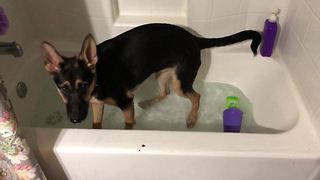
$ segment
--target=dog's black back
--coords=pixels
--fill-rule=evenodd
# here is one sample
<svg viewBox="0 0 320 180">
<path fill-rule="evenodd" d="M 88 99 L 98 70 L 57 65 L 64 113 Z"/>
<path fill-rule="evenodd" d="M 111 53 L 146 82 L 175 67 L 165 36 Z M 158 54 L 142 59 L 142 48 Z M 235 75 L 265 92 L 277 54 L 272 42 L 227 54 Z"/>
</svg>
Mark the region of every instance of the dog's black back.
<svg viewBox="0 0 320 180">
<path fill-rule="evenodd" d="M 194 61 L 188 61 L 189 57 L 197 56 L 200 52 L 200 48 L 191 34 L 179 27 L 170 25 L 160 24 L 150 24 L 135 28 L 114 38 L 97 45 L 98 58 L 99 60 L 96 67 L 97 75 L 97 83 L 100 89 L 97 95 L 98 95 L 99 99 L 103 99 L 109 96 L 113 96 L 119 92 L 123 93 L 134 88 L 152 74 L 166 68 L 184 64 L 190 64 L 187 66 L 192 66 L 196 67 L 200 65 L 200 62 Z"/>
</svg>

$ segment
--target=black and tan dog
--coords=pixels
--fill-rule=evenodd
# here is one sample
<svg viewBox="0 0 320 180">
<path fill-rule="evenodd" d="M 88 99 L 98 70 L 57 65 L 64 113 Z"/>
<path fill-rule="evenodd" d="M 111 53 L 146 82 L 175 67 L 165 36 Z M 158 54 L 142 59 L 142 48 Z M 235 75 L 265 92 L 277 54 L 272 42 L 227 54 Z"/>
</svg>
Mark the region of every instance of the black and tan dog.
<svg viewBox="0 0 320 180">
<path fill-rule="evenodd" d="M 149 100 L 144 101 L 138 104 L 144 108 L 148 107 L 162 100 L 169 94 L 168 82 L 171 81 L 173 89 L 177 95 L 184 97 L 190 100 L 192 105 L 191 110 L 186 119 L 187 128 L 192 128 L 196 123 L 199 106 L 200 96 L 193 88 L 193 84 L 198 70 L 201 63 L 200 54 L 201 49 L 220 46 L 224 46 L 251 39 L 251 49 L 256 56 L 258 46 L 261 41 L 261 36 L 258 32 L 250 30 L 240 32 L 230 36 L 219 38 L 200 38 L 193 35 L 184 29 L 175 25 L 165 24 L 146 24 L 130 30 L 116 37 L 96 45 L 94 38 L 90 34 L 85 38 L 79 55 L 72 57 L 65 57 L 58 53 L 54 46 L 47 42 L 42 42 L 42 47 L 45 58 L 45 68 L 52 76 L 55 82 L 59 92 L 66 106 L 69 119 L 74 123 L 78 123 L 86 118 L 90 101 L 93 109 L 93 128 L 101 128 L 102 122 L 104 103 L 116 105 L 123 111 L 126 128 L 132 128 L 135 123 L 134 117 L 133 90 L 149 76 L 154 73 L 158 81 L 160 91 L 159 95 Z"/>
</svg>

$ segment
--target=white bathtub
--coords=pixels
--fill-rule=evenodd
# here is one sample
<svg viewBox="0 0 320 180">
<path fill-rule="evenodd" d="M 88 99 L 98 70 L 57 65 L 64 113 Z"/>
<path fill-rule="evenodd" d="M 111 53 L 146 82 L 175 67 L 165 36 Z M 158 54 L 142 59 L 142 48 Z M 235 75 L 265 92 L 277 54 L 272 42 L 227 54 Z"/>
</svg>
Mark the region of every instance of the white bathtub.
<svg viewBox="0 0 320 180">
<path fill-rule="evenodd" d="M 255 180 L 315 180 L 320 179 L 320 164 L 319 160 L 320 150 L 319 141 L 310 122 L 308 114 L 295 86 L 282 62 L 281 56 L 276 55 L 272 58 L 252 57 L 247 43 L 224 48 L 203 51 L 203 64 L 199 73 L 198 80 L 203 79 L 208 82 L 216 82 L 230 84 L 236 86 L 248 97 L 252 104 L 253 117 L 258 128 L 254 129 L 253 133 L 237 133 L 203 132 L 188 130 L 181 131 L 133 130 L 114 130 L 106 129 L 100 130 L 86 129 L 91 123 L 89 119 L 80 125 L 74 125 L 66 121 L 65 128 L 44 128 L 43 124 L 48 121 L 41 118 L 42 112 L 63 111 L 64 107 L 49 76 L 44 71 L 37 47 L 28 49 L 25 57 L 19 60 L 9 57 L 0 62 L 0 71 L 3 75 L 22 129 L 49 179 L 73 179 L 77 180 L 86 179 L 183 179 Z M 15 84 L 19 81 L 25 81 L 28 87 L 28 96 L 22 100 L 15 96 Z M 78 47 L 74 45 L 66 44 L 67 50 L 75 51 L 69 47 Z M 43 103 L 43 98 L 50 98 L 50 103 Z M 33 124 L 39 120 L 38 126 Z M 273 131 L 264 131 L 271 128 Z"/>
</svg>

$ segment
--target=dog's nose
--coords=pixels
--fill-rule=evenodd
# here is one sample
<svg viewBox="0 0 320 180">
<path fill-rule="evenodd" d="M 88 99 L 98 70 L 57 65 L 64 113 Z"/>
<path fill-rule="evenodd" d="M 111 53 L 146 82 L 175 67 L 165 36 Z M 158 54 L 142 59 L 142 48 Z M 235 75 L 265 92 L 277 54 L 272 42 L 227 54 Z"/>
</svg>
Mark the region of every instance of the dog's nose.
<svg viewBox="0 0 320 180">
<path fill-rule="evenodd" d="M 79 116 L 77 112 L 73 112 L 69 113 L 69 118 L 72 123 L 77 123 L 81 122 L 81 118 L 80 120 Z"/>
<path fill-rule="evenodd" d="M 80 121 L 76 119 L 72 119 L 72 122 L 75 123 L 79 123 Z"/>
</svg>

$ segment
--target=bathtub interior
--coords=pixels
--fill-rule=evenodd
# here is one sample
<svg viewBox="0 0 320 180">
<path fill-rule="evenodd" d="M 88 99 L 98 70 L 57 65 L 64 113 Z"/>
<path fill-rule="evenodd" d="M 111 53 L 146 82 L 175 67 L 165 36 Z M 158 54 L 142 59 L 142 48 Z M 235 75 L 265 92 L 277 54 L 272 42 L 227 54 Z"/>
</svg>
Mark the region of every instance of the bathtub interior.
<svg viewBox="0 0 320 180">
<path fill-rule="evenodd" d="M 146 110 L 142 109 L 136 105 L 138 102 L 156 95 L 157 91 L 157 85 L 152 76 L 148 79 L 137 89 L 135 99 L 136 119 L 137 123 L 133 129 L 141 130 L 197 131 L 216 132 L 223 132 L 222 119 L 222 113 L 225 108 L 225 100 L 227 96 L 232 95 L 238 96 L 240 101 L 240 109 L 244 112 L 243 123 L 241 132 L 248 133 L 280 133 L 291 129 L 295 124 L 298 119 L 299 115 L 294 96 L 292 92 L 292 85 L 289 77 L 285 69 L 274 59 L 258 57 L 254 57 L 247 50 L 247 44 L 232 46 L 231 49 L 220 50 L 210 50 L 202 52 L 202 65 L 199 71 L 194 87 L 201 95 L 201 105 L 197 125 L 192 129 L 186 128 L 185 119 L 191 106 L 189 101 L 172 93 L 163 101 Z M 13 60 L 9 59 L 2 62 L 1 71 L 8 87 L 9 96 L 10 96 L 21 126 L 30 127 L 61 128 L 91 128 L 91 119 L 92 115 L 91 108 L 86 120 L 79 124 L 73 124 L 67 119 L 65 107 L 50 76 L 45 72 L 39 52 L 35 49 L 33 55 L 21 60 Z M 103 129 L 123 129 L 124 123 L 121 111 L 117 107 L 106 105 L 104 110 Z M 15 92 L 15 86 L 20 80 L 27 84 L 28 92 L 25 98 L 18 98 Z M 75 51 L 69 51 L 63 54 L 74 54 Z M 246 50 L 242 51 L 244 47 Z"/>
</svg>

